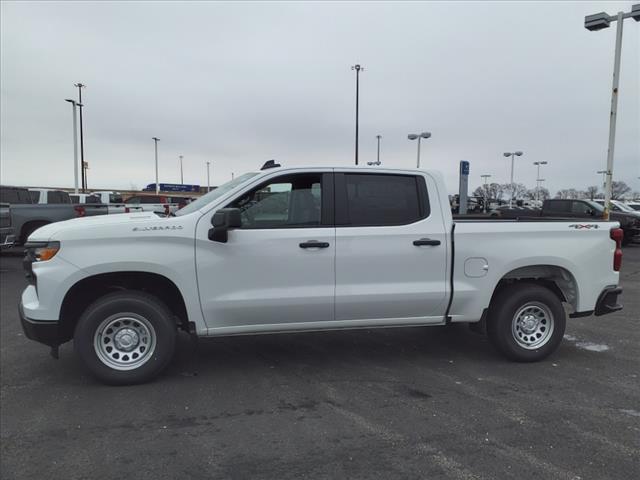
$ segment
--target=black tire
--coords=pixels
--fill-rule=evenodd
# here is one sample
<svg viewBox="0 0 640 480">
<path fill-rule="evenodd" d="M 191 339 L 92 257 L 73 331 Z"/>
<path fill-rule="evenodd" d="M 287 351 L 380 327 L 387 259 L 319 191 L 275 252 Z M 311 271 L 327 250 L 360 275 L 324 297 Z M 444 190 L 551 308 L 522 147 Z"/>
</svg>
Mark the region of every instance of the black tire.
<svg viewBox="0 0 640 480">
<path fill-rule="evenodd" d="M 81 316 L 75 328 L 74 341 L 74 349 L 90 373 L 104 383 L 112 385 L 124 385 L 144 383 L 158 376 L 166 367 L 173 357 L 176 340 L 176 324 L 169 309 L 155 296 L 143 292 L 126 290 L 105 295 L 90 305 Z M 136 348 L 125 352 L 116 348 L 118 334 L 125 334 L 124 340 L 130 344 L 125 348 Z M 108 348 L 108 340 L 113 347 L 111 353 L 104 351 Z M 105 328 L 115 323 L 117 327 Z M 126 366 L 125 360 L 133 362 Z M 123 357 L 116 360 L 116 354 Z M 139 366 L 134 362 L 143 362 Z M 114 366 L 106 363 L 113 362 Z"/>
<path fill-rule="evenodd" d="M 543 359 L 555 351 L 562 340 L 566 325 L 566 313 L 560 300 L 554 292 L 543 286 L 532 283 L 519 283 L 504 288 L 495 296 L 490 307 L 487 322 L 487 333 L 491 342 L 497 350 L 511 360 L 522 362 L 535 362 Z M 517 314 L 520 321 L 515 320 Z"/>
</svg>

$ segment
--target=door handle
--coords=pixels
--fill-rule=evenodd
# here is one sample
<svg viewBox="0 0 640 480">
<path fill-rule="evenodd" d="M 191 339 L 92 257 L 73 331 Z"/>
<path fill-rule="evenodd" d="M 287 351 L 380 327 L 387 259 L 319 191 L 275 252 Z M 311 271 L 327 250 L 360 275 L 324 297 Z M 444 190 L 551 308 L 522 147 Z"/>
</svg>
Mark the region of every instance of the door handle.
<svg viewBox="0 0 640 480">
<path fill-rule="evenodd" d="M 311 241 L 304 242 L 299 244 L 300 248 L 327 248 L 331 245 L 327 242 L 321 242 L 314 240 L 309 240 Z"/>
<path fill-rule="evenodd" d="M 441 244 L 441 240 L 434 240 L 427 238 L 421 238 L 423 239 L 413 241 L 413 245 L 416 246 L 437 246 Z"/>
</svg>

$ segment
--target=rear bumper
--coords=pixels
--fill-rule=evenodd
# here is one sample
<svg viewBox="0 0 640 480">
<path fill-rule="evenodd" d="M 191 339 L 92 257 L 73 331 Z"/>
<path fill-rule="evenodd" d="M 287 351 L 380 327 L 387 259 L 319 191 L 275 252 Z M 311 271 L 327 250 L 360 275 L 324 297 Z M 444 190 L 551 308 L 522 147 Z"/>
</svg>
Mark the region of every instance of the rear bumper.
<svg viewBox="0 0 640 480">
<path fill-rule="evenodd" d="M 61 344 L 60 338 L 59 321 L 38 321 L 27 318 L 24 313 L 22 302 L 19 305 L 19 314 L 22 327 L 27 338 L 49 346 L 56 346 Z"/>
<path fill-rule="evenodd" d="M 598 298 L 594 312 L 596 316 L 600 316 L 618 311 L 622 309 L 622 305 L 618 303 L 618 297 L 622 292 L 622 287 L 608 287 L 603 290 Z"/>
</svg>

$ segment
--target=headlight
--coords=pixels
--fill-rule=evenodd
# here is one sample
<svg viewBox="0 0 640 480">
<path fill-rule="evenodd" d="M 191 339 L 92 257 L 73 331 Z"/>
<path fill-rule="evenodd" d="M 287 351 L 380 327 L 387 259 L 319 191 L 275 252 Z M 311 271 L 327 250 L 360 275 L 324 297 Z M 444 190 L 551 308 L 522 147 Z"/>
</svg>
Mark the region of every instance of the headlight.
<svg viewBox="0 0 640 480">
<path fill-rule="evenodd" d="M 51 242 L 29 242 L 25 244 L 27 255 L 32 261 L 36 262 L 47 261 L 51 259 L 56 255 L 60 248 L 60 243 L 56 241 Z"/>
</svg>

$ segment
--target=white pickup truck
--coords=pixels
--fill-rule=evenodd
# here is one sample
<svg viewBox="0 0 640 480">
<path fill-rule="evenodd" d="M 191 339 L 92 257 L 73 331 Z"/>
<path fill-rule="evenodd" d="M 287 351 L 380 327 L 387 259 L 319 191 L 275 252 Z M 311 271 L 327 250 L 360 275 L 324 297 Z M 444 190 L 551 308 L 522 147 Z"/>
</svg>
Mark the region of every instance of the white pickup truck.
<svg viewBox="0 0 640 480">
<path fill-rule="evenodd" d="M 524 221 L 494 219 L 453 221 L 441 174 L 431 171 L 352 167 L 282 168 L 278 166 L 242 175 L 193 202 L 169 218 L 149 212 L 69 220 L 41 227 L 29 237 L 24 265 L 31 285 L 24 290 L 19 309 L 26 336 L 51 346 L 55 357 L 58 345 L 73 339 L 77 354 L 90 372 L 105 383 L 128 384 L 146 381 L 160 373 L 172 359 L 178 328 L 200 337 L 381 327 L 410 327 L 465 322 L 475 324 L 506 357 L 518 361 L 537 361 L 550 355 L 562 340 L 566 321 L 565 304 L 571 316 L 601 315 L 623 308 L 617 304 L 622 232 L 615 222 L 552 219 Z"/>
</svg>

